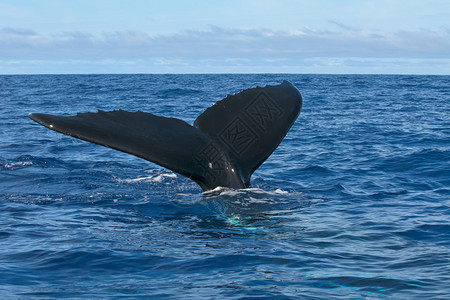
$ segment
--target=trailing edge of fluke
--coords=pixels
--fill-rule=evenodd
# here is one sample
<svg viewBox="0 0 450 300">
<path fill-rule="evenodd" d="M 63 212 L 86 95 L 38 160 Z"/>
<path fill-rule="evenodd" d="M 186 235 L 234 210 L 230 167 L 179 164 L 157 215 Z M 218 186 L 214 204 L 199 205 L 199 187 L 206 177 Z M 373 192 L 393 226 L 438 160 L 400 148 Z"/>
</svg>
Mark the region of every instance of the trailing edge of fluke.
<svg viewBox="0 0 450 300">
<path fill-rule="evenodd" d="M 94 113 L 79 113 L 75 116 L 57 116 L 46 114 L 28 114 L 31 119 L 48 128 L 73 137 L 128 153 L 155 163 L 192 179 L 206 191 L 220 186 L 237 189 L 249 187 L 251 175 L 271 154 L 278 146 L 299 115 L 302 105 L 302 98 L 299 92 L 291 83 L 285 81 L 279 85 L 251 88 L 227 97 L 205 110 L 194 122 L 193 126 L 179 119 L 163 117 L 140 111 L 128 112 L 123 110 L 101 111 Z"/>
</svg>

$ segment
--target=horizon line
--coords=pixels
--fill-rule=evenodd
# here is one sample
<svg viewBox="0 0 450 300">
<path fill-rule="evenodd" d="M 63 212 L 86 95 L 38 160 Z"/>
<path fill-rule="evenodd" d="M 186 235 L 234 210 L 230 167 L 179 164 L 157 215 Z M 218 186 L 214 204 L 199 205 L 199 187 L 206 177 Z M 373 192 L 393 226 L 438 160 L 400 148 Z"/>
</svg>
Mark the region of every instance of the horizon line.
<svg viewBox="0 0 450 300">
<path fill-rule="evenodd" d="M 167 72 L 157 73 L 134 72 L 114 73 L 115 72 L 108 73 L 104 73 L 101 72 L 97 73 L 0 73 L 0 76 L 39 76 L 48 75 L 53 76 L 76 75 L 84 75 L 82 76 L 91 75 L 361 75 L 372 76 L 376 75 L 385 76 L 450 76 L 450 74 L 443 74 L 421 73 L 306 73 L 284 72 L 226 72 L 222 73 L 210 72 L 212 73 L 204 72 L 189 72 L 171 73 Z"/>
</svg>

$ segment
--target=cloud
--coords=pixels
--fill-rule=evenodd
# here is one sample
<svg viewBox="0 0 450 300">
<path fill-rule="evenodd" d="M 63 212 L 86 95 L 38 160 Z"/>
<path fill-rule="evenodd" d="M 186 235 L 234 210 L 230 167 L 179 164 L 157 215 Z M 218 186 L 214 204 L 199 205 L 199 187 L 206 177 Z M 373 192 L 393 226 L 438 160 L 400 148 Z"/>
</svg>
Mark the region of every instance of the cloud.
<svg viewBox="0 0 450 300">
<path fill-rule="evenodd" d="M 302 58 L 323 57 L 386 57 L 409 58 L 449 58 L 450 40 L 450 31 L 404 31 L 393 33 L 360 30 L 341 25 L 337 31 L 324 31 L 308 28 L 299 28 L 293 31 L 272 30 L 268 29 L 250 30 L 228 29 L 211 26 L 207 31 L 186 31 L 171 35 L 151 36 L 143 32 L 129 31 L 116 32 L 97 36 L 82 32 L 71 32 L 50 36 L 43 36 L 29 29 L 4 28 L 0 30 L 0 56 L 5 59 L 73 59 L 136 58 L 161 57 L 172 58 L 240 58 L 262 57 L 269 58 L 298 57 Z"/>
<path fill-rule="evenodd" d="M 24 37 L 28 37 L 37 36 L 37 33 L 34 31 L 30 29 L 19 28 L 15 28 L 5 27 L 7 28 L 2 28 L 0 31 L 0 36 L 4 38 Z"/>
<path fill-rule="evenodd" d="M 144 72 L 158 67 L 170 72 L 195 70 L 191 66 L 202 64 L 206 72 L 215 69 L 225 68 L 229 70 L 251 70 L 267 72 L 293 71 L 293 67 L 342 70 L 364 64 L 373 67 L 380 60 L 405 66 L 405 60 L 427 61 L 425 60 L 443 61 L 447 73 L 450 59 L 450 30 L 445 28 L 438 32 L 432 30 L 388 32 L 363 30 L 336 23 L 336 30 L 321 30 L 314 28 L 302 27 L 289 31 L 266 29 L 243 30 L 211 26 L 206 30 L 188 30 L 169 35 L 150 35 L 144 32 L 134 31 L 124 31 L 95 35 L 85 32 L 63 32 L 56 35 L 46 36 L 29 29 L 17 28 L 4 28 L 0 30 L 0 71 L 8 66 L 18 66 L 27 61 L 35 67 L 41 63 L 57 67 L 63 65 L 67 67 L 78 65 L 94 68 L 117 65 Z"/>
</svg>

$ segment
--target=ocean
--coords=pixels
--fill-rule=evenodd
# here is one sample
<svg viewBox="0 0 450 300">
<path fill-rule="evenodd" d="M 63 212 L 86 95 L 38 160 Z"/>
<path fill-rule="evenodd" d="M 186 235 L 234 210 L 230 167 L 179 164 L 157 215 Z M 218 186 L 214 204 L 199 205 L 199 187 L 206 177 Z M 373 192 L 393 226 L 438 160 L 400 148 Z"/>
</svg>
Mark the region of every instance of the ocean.
<svg viewBox="0 0 450 300">
<path fill-rule="evenodd" d="M 450 76 L 360 75 L 225 74 L 218 75 L 0 75 L 0 299 L 74 299 L 87 298 L 174 299 L 446 299 L 450 299 Z M 191 124 L 200 113 L 225 96 L 250 87 L 278 84 L 288 79 L 303 95 L 303 107 L 299 117 L 278 148 L 253 175 L 250 189 L 205 193 L 192 181 L 159 166 L 127 154 L 65 136 L 42 127 L 27 117 L 30 112 L 70 115 L 80 112 L 121 109 L 179 118 Z"/>
</svg>

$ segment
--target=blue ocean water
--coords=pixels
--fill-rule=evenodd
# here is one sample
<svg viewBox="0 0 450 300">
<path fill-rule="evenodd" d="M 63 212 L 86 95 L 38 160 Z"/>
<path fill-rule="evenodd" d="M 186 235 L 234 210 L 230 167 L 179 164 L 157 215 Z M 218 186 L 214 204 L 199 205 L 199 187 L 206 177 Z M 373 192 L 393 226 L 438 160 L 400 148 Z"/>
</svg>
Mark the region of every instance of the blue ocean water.
<svg viewBox="0 0 450 300">
<path fill-rule="evenodd" d="M 9 299 L 92 298 L 169 298 L 202 299 L 228 298 L 325 299 L 450 299 L 450 76 L 320 75 L 266 75 L 56 75 L 0 76 L 0 297 Z M 192 181 L 139 158 L 68 137 L 44 128 L 26 117 L 31 111 L 66 115 L 89 111 L 121 109 L 132 111 L 139 110 L 183 119 L 191 124 L 201 112 L 228 94 L 259 85 L 277 84 L 289 79 L 300 91 L 304 99 L 303 111 L 279 147 L 252 177 L 252 188 L 245 190 L 224 190 L 220 193 L 204 193 Z"/>
</svg>

